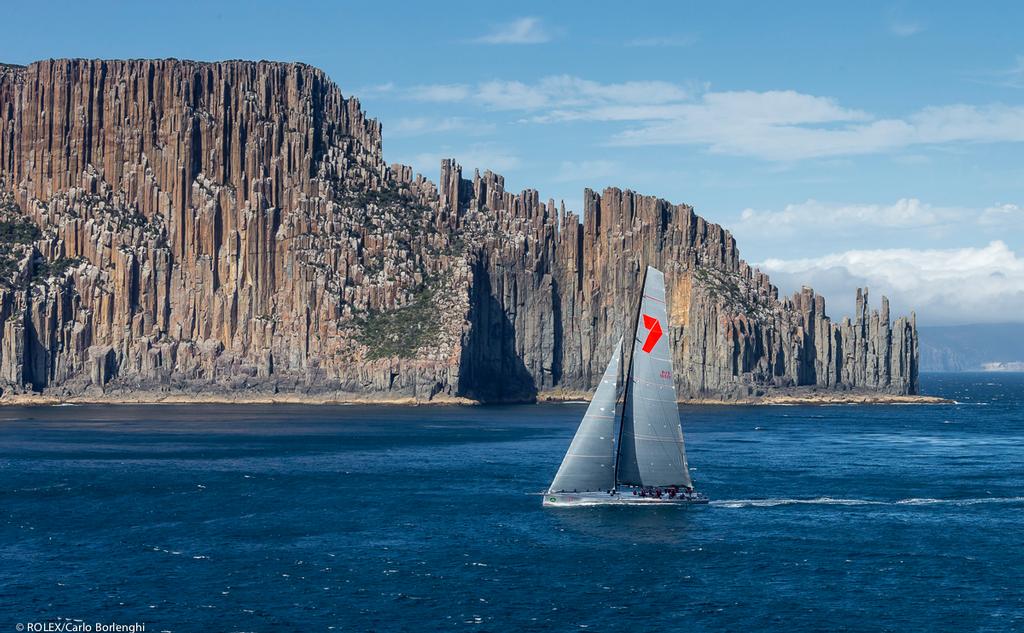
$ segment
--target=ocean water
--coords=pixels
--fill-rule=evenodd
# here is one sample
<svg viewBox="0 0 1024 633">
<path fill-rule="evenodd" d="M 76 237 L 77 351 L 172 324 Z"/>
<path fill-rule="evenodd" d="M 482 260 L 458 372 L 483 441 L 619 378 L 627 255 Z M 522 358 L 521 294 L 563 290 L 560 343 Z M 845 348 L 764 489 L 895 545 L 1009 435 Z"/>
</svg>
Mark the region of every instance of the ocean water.
<svg viewBox="0 0 1024 633">
<path fill-rule="evenodd" d="M 1024 375 L 1018 374 L 925 375 L 924 391 L 956 398 L 958 405 L 900 406 L 683 407 L 684 426 L 696 486 L 714 500 L 708 507 L 542 509 L 539 495 L 554 474 L 585 407 L 577 403 L 507 407 L 94 406 L 0 408 L 0 632 L 23 622 L 145 623 L 147 631 L 1002 631 L 1024 629 Z"/>
</svg>

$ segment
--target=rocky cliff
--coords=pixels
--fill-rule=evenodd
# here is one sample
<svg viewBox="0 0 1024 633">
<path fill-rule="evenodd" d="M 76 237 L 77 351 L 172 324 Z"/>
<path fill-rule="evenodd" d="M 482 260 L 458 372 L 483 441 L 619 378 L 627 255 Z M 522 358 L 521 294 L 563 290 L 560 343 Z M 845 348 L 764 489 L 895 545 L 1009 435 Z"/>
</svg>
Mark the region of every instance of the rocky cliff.
<svg viewBox="0 0 1024 633">
<path fill-rule="evenodd" d="M 825 313 L 824 299 L 808 289 L 782 300 L 766 276 L 742 261 L 730 233 L 696 215 L 691 207 L 616 189 L 586 193 L 580 216 L 531 191 L 507 192 L 501 176 L 488 172 L 464 175 L 460 166 L 445 160 L 438 184 L 382 159 L 381 128 L 319 70 L 299 63 L 51 60 L 24 67 L 0 66 L 0 386 L 5 394 L 40 392 L 59 394 L 235 390 L 415 398 L 464 397 L 490 401 L 531 399 L 541 392 L 585 390 L 600 376 L 635 298 L 640 272 L 648 262 L 667 271 L 680 394 L 687 397 L 740 398 L 798 386 L 911 394 L 917 390 L 917 334 L 913 317 L 890 321 L 887 302 L 871 312 L 865 289 L 854 317 L 835 324 Z"/>
</svg>

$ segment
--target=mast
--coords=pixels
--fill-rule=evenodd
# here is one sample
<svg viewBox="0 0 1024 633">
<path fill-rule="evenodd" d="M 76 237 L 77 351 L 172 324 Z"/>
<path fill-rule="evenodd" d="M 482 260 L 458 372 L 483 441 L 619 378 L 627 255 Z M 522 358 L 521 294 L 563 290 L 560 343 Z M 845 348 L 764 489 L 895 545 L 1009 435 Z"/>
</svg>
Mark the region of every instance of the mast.
<svg viewBox="0 0 1024 633">
<path fill-rule="evenodd" d="M 614 467 L 614 486 L 613 490 L 617 490 L 620 461 L 622 434 L 626 413 L 626 404 L 628 400 L 628 393 L 631 387 L 633 371 L 633 351 L 639 325 L 639 321 L 643 303 L 643 295 L 646 287 L 647 273 L 649 266 L 645 266 L 641 286 L 641 291 L 636 303 L 636 309 L 633 320 L 634 326 L 631 333 L 627 369 L 622 397 L 622 407 L 616 439 L 616 447 Z"/>
</svg>

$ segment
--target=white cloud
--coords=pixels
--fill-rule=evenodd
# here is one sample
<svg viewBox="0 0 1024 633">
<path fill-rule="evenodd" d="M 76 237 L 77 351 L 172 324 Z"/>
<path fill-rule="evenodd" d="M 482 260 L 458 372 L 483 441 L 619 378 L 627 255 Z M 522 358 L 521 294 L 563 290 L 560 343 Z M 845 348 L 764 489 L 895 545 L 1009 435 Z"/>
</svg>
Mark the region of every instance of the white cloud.
<svg viewBox="0 0 1024 633">
<path fill-rule="evenodd" d="M 834 237 L 855 232 L 878 235 L 879 230 L 902 230 L 911 229 L 917 232 L 951 228 L 966 230 L 972 225 L 987 229 L 1003 231 L 1024 225 L 1024 208 L 1016 204 L 1007 203 L 978 208 L 933 205 L 916 198 L 902 198 L 891 204 L 858 203 L 844 204 L 822 202 L 812 199 L 799 203 L 786 205 L 782 210 L 760 210 L 746 207 L 740 214 L 739 221 L 731 225 L 735 232 L 763 238 L 796 235 L 814 235 L 829 234 Z"/>
<path fill-rule="evenodd" d="M 705 144 L 713 153 L 747 156 L 778 161 L 876 153 L 916 146 L 961 142 L 1024 142 L 1024 107 L 997 104 L 986 106 L 958 105 L 927 107 L 901 119 L 873 119 L 863 111 L 844 109 L 831 99 L 787 91 L 779 92 L 706 93 L 699 103 L 679 106 L 670 120 L 650 121 L 638 128 L 627 130 L 613 137 L 612 144 L 632 146 Z"/>
<path fill-rule="evenodd" d="M 961 218 L 967 210 L 931 206 L 916 198 L 902 198 L 891 204 L 838 204 L 821 202 L 811 199 L 801 203 L 787 205 L 781 210 L 758 210 L 748 207 L 741 212 L 739 221 L 735 226 L 737 232 L 746 232 L 764 235 L 789 235 L 820 230 L 836 232 L 848 228 L 871 231 L 881 228 L 912 228 L 919 229 L 949 222 Z"/>
<path fill-rule="evenodd" d="M 925 149 L 940 144 L 1024 142 L 1024 105 L 989 104 L 985 105 L 956 104 L 925 107 L 901 117 L 880 118 L 861 109 L 845 107 L 833 98 L 788 90 L 714 92 L 709 89 L 656 80 L 603 83 L 570 75 L 552 75 L 533 82 L 493 80 L 472 84 L 419 85 L 404 92 L 404 97 L 420 101 L 472 103 L 486 109 L 524 113 L 523 121 L 535 123 L 586 121 L 626 123 L 629 127 L 610 136 L 610 146 L 703 146 L 713 153 L 783 162 Z"/>
<path fill-rule="evenodd" d="M 465 100 L 470 94 L 470 87 L 463 84 L 434 84 L 426 85 L 414 86 L 407 91 L 407 96 L 412 99 L 421 101 L 438 102 L 451 102 Z"/>
<path fill-rule="evenodd" d="M 1024 208 L 1016 204 L 999 204 L 987 208 L 983 210 L 978 219 L 979 224 L 996 228 L 1002 230 L 1015 229 L 1019 228 L 1024 230 Z"/>
<path fill-rule="evenodd" d="M 359 97 L 375 96 L 379 95 L 392 93 L 395 90 L 396 86 L 393 82 L 387 82 L 378 84 L 361 87 L 356 91 L 353 94 Z"/>
<path fill-rule="evenodd" d="M 855 250 L 814 258 L 784 260 L 771 258 L 757 265 L 771 275 L 773 281 L 786 290 L 796 289 L 801 285 L 810 285 L 840 306 L 829 310 L 834 317 L 849 313 L 851 300 L 857 287 L 866 286 L 871 288 L 876 307 L 879 293 L 890 297 L 897 314 L 914 308 L 924 323 L 965 323 L 1011 321 L 1019 320 L 1024 312 L 1024 260 L 998 239 L 981 248 L 933 249 L 922 250 L 902 249 Z"/>
<path fill-rule="evenodd" d="M 497 109 L 530 110 L 545 108 L 589 109 L 611 104 L 644 106 L 677 102 L 688 98 L 689 92 L 678 85 L 662 81 L 630 81 L 618 83 L 601 83 L 568 75 L 547 76 L 534 85 L 528 85 L 520 82 L 492 81 L 481 85 L 476 97 L 484 105 Z"/>
<path fill-rule="evenodd" d="M 563 161 L 553 178 L 554 182 L 586 182 L 595 187 L 600 184 L 593 181 L 609 178 L 621 172 L 621 167 L 617 162 L 606 160 L 584 160 L 579 162 L 571 161 Z"/>
<path fill-rule="evenodd" d="M 690 91 L 679 85 L 663 81 L 631 81 L 616 83 L 602 83 L 569 75 L 546 76 L 535 83 L 501 80 L 490 80 L 473 85 L 459 84 L 441 84 L 416 86 L 406 91 L 406 97 L 415 100 L 441 102 L 469 101 L 493 110 L 529 111 L 562 109 L 571 112 L 591 110 L 611 105 L 644 107 L 682 102 L 690 97 Z M 640 116 L 630 115 L 631 119 L 648 118 L 644 112 Z"/>
<path fill-rule="evenodd" d="M 831 125 L 836 123 L 866 121 L 871 117 L 865 112 L 841 107 L 833 99 L 788 91 L 773 91 L 761 92 L 744 91 L 740 92 L 706 92 L 697 103 L 676 103 L 661 107 L 646 105 L 635 107 L 601 108 L 582 113 L 583 118 L 602 120 L 646 120 L 650 122 L 644 127 L 625 131 L 613 138 L 613 145 L 652 145 L 707 144 L 715 151 L 726 153 L 774 153 L 780 136 L 788 130 L 793 138 L 789 144 L 810 144 L 814 139 L 794 137 L 812 132 L 815 128 L 803 127 L 811 124 Z M 822 132 L 832 127 L 821 127 Z"/>
<path fill-rule="evenodd" d="M 847 249 L 903 247 L 909 243 L 944 247 L 970 243 L 986 243 L 992 240 L 1003 240 L 1012 248 L 1024 248 L 1024 208 L 1017 204 L 1003 203 L 982 207 L 970 207 L 931 204 L 918 198 L 902 198 L 890 203 L 834 203 L 812 199 L 775 209 L 744 208 L 735 219 L 722 221 L 748 254 L 754 254 L 755 258 L 777 256 L 788 253 L 799 253 L 805 256 L 818 256 L 838 244 Z"/>
<path fill-rule="evenodd" d="M 516 81 L 490 81 L 478 85 L 473 98 L 478 102 L 493 109 L 533 109 L 545 106 L 548 102 L 548 96 L 540 88 Z"/>
<path fill-rule="evenodd" d="M 397 119 L 393 125 L 386 126 L 385 132 L 388 137 L 407 137 L 441 133 L 461 133 L 471 135 L 481 135 L 493 132 L 495 128 L 494 124 L 457 117 L 434 118 L 430 117 L 407 117 Z"/>
<path fill-rule="evenodd" d="M 912 143 L 939 143 L 959 141 L 977 142 L 1024 141 L 1024 107 L 998 104 L 988 106 L 954 105 L 925 108 L 910 116 L 908 120 L 915 133 Z"/>
<path fill-rule="evenodd" d="M 536 44 L 551 41 L 551 34 L 545 27 L 540 19 L 535 17 L 523 17 L 500 25 L 493 29 L 489 34 L 471 40 L 476 43 L 487 44 Z"/>
</svg>

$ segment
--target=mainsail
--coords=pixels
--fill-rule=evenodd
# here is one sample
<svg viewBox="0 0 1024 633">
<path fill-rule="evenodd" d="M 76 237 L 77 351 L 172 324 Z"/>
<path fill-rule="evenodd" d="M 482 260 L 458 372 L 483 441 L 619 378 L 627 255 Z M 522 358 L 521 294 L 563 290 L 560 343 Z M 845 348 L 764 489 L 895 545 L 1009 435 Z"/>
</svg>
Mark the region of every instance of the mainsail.
<svg viewBox="0 0 1024 633">
<path fill-rule="evenodd" d="M 618 484 L 643 486 L 692 486 L 686 459 L 675 390 L 669 340 L 664 273 L 649 266 L 645 275 L 640 307 L 638 312 L 621 422 L 621 436 L 616 469 Z"/>
<path fill-rule="evenodd" d="M 615 487 L 615 475 L 614 471 L 617 422 L 615 411 L 618 388 L 619 365 L 621 357 L 622 338 L 616 345 L 611 359 L 593 396 L 592 400 L 557 473 L 549 489 L 550 492 L 570 491 L 594 491 L 609 490 Z"/>
</svg>

